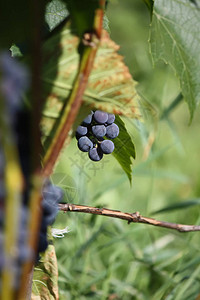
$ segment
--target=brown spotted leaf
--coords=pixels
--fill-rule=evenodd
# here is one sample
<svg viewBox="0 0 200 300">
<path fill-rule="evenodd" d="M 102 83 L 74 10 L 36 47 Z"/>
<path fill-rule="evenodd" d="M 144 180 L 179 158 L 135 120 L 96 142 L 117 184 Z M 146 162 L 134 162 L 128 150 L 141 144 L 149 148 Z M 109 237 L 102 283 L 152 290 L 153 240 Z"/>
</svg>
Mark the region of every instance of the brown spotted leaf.
<svg viewBox="0 0 200 300">
<path fill-rule="evenodd" d="M 132 78 L 130 73 L 123 61 L 123 57 L 117 53 L 119 46 L 114 43 L 110 38 L 107 32 L 103 30 L 101 44 L 98 50 L 93 69 L 90 75 L 88 85 L 83 98 L 84 106 L 95 109 L 99 109 L 117 114 L 134 118 L 138 118 L 139 114 L 136 89 L 135 90 L 136 83 Z M 42 78 L 44 85 L 44 99 L 46 99 L 46 105 L 44 111 L 44 117 L 42 123 L 42 128 L 45 135 L 49 135 L 48 134 L 53 125 L 55 118 L 59 117 L 59 113 L 62 108 L 64 102 L 68 99 L 77 71 L 79 59 L 77 48 L 79 44 L 79 39 L 71 33 L 69 26 L 68 24 L 61 31 L 45 42 L 43 50 L 44 52 L 44 68 Z"/>
<path fill-rule="evenodd" d="M 132 78 L 130 73 L 123 61 L 123 57 L 117 53 L 119 46 L 111 40 L 107 32 L 103 30 L 100 46 L 98 49 L 92 71 L 90 75 L 88 85 L 83 98 L 83 102 L 76 121 L 73 127 L 74 130 L 81 122 L 91 109 L 98 109 L 119 115 L 126 116 L 132 118 L 140 118 L 137 100 L 138 96 L 135 88 L 136 83 Z M 43 50 L 44 52 L 44 68 L 42 78 L 44 85 L 44 99 L 46 99 L 46 105 L 43 112 L 42 129 L 44 136 L 49 135 L 53 126 L 61 111 L 64 103 L 67 102 L 77 73 L 79 58 L 78 48 L 79 46 L 79 38 L 71 34 L 70 23 L 60 31 L 45 42 Z M 132 160 L 135 156 L 135 149 L 130 137 L 126 130 L 123 122 L 118 118 L 119 123 L 121 127 L 120 130 L 122 134 L 117 138 L 115 145 L 115 150 L 113 154 L 120 164 L 131 182 L 132 173 L 131 168 Z"/>
<path fill-rule="evenodd" d="M 45 299 L 52 300 L 58 299 L 58 276 L 57 261 L 54 247 L 53 245 L 49 245 L 47 249 L 44 254 L 43 254 L 39 264 L 35 267 L 34 271 L 32 288 L 32 292 L 31 299 L 34 300 L 41 300 Z"/>
<path fill-rule="evenodd" d="M 130 117 L 137 118 L 139 117 L 139 113 L 137 101 L 137 93 L 135 88 L 136 82 L 132 78 L 127 66 L 123 63 L 123 57 L 117 53 L 119 46 L 113 42 L 110 38 L 108 33 L 104 30 L 101 41 L 101 45 L 97 53 L 93 69 L 89 79 L 88 87 L 85 94 L 84 98 L 84 102 L 104 111 L 113 112 L 113 113 Z"/>
</svg>

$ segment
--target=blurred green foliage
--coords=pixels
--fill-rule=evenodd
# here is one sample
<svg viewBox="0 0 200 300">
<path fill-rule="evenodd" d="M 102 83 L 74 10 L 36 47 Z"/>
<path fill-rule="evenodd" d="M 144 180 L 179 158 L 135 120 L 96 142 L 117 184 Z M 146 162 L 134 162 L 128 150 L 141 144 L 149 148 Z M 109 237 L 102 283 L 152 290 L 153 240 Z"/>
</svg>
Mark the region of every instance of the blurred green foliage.
<svg viewBox="0 0 200 300">
<path fill-rule="evenodd" d="M 136 158 L 133 169 L 133 184 L 131 188 L 126 176 L 114 158 L 110 155 L 97 164 L 89 161 L 87 155 L 78 150 L 75 139 L 63 152 L 62 156 L 56 168 L 54 176 L 58 175 L 54 182 L 65 188 L 65 201 L 80 204 L 104 207 L 130 212 L 138 211 L 143 215 L 151 217 L 153 212 L 168 206 L 173 208 L 157 213 L 156 218 L 167 221 L 189 224 L 200 224 L 200 212 L 198 204 L 174 209 L 172 204 L 200 198 L 200 177 L 199 159 L 200 139 L 198 113 L 198 109 L 191 125 L 189 127 L 189 114 L 186 103 L 182 100 L 164 119 L 160 120 L 164 110 L 167 109 L 180 92 L 179 83 L 170 66 L 160 62 L 153 68 L 148 45 L 150 16 L 145 4 L 138 0 L 134 1 L 130 0 L 122 1 L 113 0 L 109 2 L 107 14 L 111 33 L 111 38 L 121 46 L 120 51 L 129 67 L 134 79 L 138 81 L 138 91 L 141 96 L 141 107 L 145 121 L 141 123 L 132 120 L 124 119 L 136 147 Z M 53 227 L 59 228 L 70 227 L 71 231 L 63 239 L 55 239 L 59 270 L 60 299 L 112 299 L 155 300 L 164 299 L 195 300 L 200 293 L 200 257 L 199 248 L 200 236 L 198 232 L 185 234 L 141 224 L 134 224 L 128 225 L 125 221 L 98 216 L 85 215 L 76 213 L 60 213 Z M 67 174 L 64 180 L 58 179 L 63 177 L 58 174 Z"/>
</svg>

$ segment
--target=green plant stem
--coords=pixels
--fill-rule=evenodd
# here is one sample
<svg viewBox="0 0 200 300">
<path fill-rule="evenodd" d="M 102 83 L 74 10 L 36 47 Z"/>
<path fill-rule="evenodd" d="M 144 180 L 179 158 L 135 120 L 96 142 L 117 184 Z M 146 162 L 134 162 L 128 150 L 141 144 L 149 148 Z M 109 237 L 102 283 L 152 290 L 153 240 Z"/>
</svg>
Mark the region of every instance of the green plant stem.
<svg viewBox="0 0 200 300">
<path fill-rule="evenodd" d="M 166 108 L 163 112 L 160 118 L 162 120 L 168 117 L 169 115 L 174 109 L 175 108 L 180 104 L 183 99 L 183 96 L 180 92 L 178 95 L 169 106 L 169 107 Z"/>
</svg>

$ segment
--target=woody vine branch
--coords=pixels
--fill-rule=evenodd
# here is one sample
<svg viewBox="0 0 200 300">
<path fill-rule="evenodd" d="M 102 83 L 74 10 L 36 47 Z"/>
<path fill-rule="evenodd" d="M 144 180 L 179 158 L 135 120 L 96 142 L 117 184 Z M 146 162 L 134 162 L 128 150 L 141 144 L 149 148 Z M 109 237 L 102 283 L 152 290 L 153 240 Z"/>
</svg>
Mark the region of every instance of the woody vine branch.
<svg viewBox="0 0 200 300">
<path fill-rule="evenodd" d="M 93 214 L 100 215 L 125 220 L 129 223 L 127 224 L 134 223 L 141 223 L 149 225 L 161 227 L 175 230 L 181 232 L 185 232 L 200 231 L 200 225 L 187 225 L 183 224 L 173 223 L 162 221 L 147 217 L 142 216 L 139 212 L 129 213 L 125 213 L 117 210 L 113 210 L 105 208 L 98 208 L 89 206 L 72 204 L 67 203 L 65 204 L 59 204 L 59 209 L 64 212 L 77 212 Z"/>
</svg>

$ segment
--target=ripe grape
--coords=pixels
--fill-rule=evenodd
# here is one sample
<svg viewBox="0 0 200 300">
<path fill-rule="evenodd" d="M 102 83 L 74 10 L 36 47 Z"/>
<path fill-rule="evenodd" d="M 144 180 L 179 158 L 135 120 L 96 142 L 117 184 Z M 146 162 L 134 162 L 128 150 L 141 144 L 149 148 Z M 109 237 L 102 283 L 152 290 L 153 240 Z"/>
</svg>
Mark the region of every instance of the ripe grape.
<svg viewBox="0 0 200 300">
<path fill-rule="evenodd" d="M 106 132 L 106 136 L 111 139 L 116 138 L 119 134 L 119 127 L 114 123 L 112 124 L 108 126 L 107 125 Z"/>
<path fill-rule="evenodd" d="M 78 146 L 81 151 L 86 152 L 88 152 L 91 148 L 92 150 L 93 144 L 89 138 L 85 136 L 81 137 L 78 141 Z"/>
<path fill-rule="evenodd" d="M 108 119 L 106 123 L 109 125 L 113 123 L 115 120 L 115 115 L 113 114 L 108 114 Z"/>
<path fill-rule="evenodd" d="M 91 114 L 88 115 L 83 121 L 83 125 L 86 125 L 87 126 L 91 124 L 93 116 L 94 113 L 92 111 Z"/>
<path fill-rule="evenodd" d="M 46 181 L 44 185 L 42 193 L 43 193 L 43 197 L 44 201 L 43 202 L 47 201 L 51 203 L 53 206 L 56 203 L 60 202 L 63 196 L 63 191 L 60 187 L 53 185 L 50 181 Z"/>
<path fill-rule="evenodd" d="M 101 142 L 100 146 L 102 151 L 103 151 L 104 154 L 109 154 L 113 152 L 114 150 L 114 143 L 112 141 L 108 140 L 103 140 L 105 141 Z"/>
<path fill-rule="evenodd" d="M 46 226 L 48 225 L 52 225 L 55 220 L 56 216 L 58 212 L 58 204 L 63 197 L 63 190 L 58 187 L 49 183 L 48 184 L 43 190 L 43 198 L 42 202 L 43 214 L 43 220 Z"/>
<path fill-rule="evenodd" d="M 89 158 L 93 161 L 100 161 L 103 157 L 103 153 L 99 147 L 96 148 L 96 147 L 92 149 L 90 149 L 89 154 Z"/>
<path fill-rule="evenodd" d="M 106 132 L 106 127 L 103 125 L 96 125 L 92 126 L 92 132 L 96 138 L 103 138 L 101 137 L 105 136 Z"/>
<path fill-rule="evenodd" d="M 76 131 L 76 138 L 79 139 L 81 137 L 86 135 L 88 131 L 87 128 L 87 127 L 82 126 L 78 126 L 77 130 Z"/>
<path fill-rule="evenodd" d="M 95 111 L 94 115 L 94 119 L 97 123 L 102 124 L 106 123 L 108 119 L 108 114 L 105 112 L 98 110 L 96 111 Z"/>
</svg>

